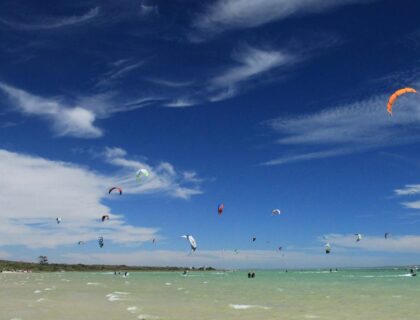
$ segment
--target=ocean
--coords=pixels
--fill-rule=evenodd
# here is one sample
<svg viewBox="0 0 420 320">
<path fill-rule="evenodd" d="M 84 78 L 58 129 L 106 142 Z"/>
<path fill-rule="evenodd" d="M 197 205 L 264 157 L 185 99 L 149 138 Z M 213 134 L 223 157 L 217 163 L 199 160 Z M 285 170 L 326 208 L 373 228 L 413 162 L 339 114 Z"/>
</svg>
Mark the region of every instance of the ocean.
<svg viewBox="0 0 420 320">
<path fill-rule="evenodd" d="M 248 280 L 247 271 L 219 272 L 190 272 L 186 276 L 176 272 L 132 272 L 126 277 L 109 273 L 99 273 L 75 272 L 18 274 L 0 273 L 0 320 L 97 320 L 164 319 L 182 320 L 283 319 L 328 319 L 335 320 L 344 319 L 355 320 L 359 319 L 374 320 L 398 319 L 420 320 L 420 275 L 412 278 L 406 269 L 345 269 L 334 272 L 313 270 L 295 271 L 273 270 L 267 271 L 255 270 L 256 277 Z"/>
</svg>

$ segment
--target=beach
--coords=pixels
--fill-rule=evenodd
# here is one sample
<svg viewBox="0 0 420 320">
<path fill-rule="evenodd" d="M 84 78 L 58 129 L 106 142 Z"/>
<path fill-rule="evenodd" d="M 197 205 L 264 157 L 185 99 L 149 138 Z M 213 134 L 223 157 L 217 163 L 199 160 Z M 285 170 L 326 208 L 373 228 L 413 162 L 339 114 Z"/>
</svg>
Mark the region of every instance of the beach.
<svg viewBox="0 0 420 320">
<path fill-rule="evenodd" d="M 272 270 L 268 271 L 256 270 L 256 278 L 247 279 L 247 271 L 233 271 L 189 272 L 186 276 L 179 272 L 132 272 L 126 277 L 109 272 L 7 273 L 0 274 L 0 300 L 1 320 L 33 320 L 48 319 L 77 320 L 100 319 L 106 320 L 125 319 L 172 319 L 176 320 L 217 319 L 353 319 L 418 319 L 420 288 L 418 277 L 411 277 L 406 269 L 394 269 L 349 269 L 332 272 L 328 270 L 288 270 Z"/>
</svg>

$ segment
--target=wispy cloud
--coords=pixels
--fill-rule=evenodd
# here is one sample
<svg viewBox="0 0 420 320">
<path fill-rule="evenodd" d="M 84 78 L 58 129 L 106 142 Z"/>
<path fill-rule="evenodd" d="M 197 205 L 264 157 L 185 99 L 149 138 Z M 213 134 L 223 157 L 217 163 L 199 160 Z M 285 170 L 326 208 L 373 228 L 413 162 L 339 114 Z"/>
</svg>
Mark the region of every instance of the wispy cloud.
<svg viewBox="0 0 420 320">
<path fill-rule="evenodd" d="M 181 108 L 186 107 L 190 107 L 200 103 L 190 98 L 179 98 L 164 104 L 168 107 Z"/>
<path fill-rule="evenodd" d="M 253 78 L 274 68 L 292 63 L 294 59 L 291 55 L 280 51 L 270 50 L 264 50 L 264 49 L 247 46 L 241 50 L 234 51 L 233 58 L 239 65 L 228 69 L 221 74 L 215 77 L 211 80 L 211 84 L 216 87 L 228 87 L 233 86 L 239 83 Z"/>
<path fill-rule="evenodd" d="M 415 185 L 407 185 L 403 188 L 394 190 L 395 194 L 398 196 L 415 196 L 420 194 L 420 185 L 419 185 L 413 184 Z M 415 201 L 410 201 L 402 202 L 402 204 L 405 208 L 412 209 L 416 209 L 416 210 L 420 209 L 420 200 L 413 200 Z M 414 215 L 418 216 L 418 213 Z"/>
<path fill-rule="evenodd" d="M 232 57 L 236 64 L 235 66 L 230 66 L 215 76 L 211 78 L 207 87 L 208 95 L 208 99 L 213 102 L 219 101 L 233 97 L 239 93 L 241 86 L 266 74 L 275 69 L 292 65 L 296 62 L 297 57 L 288 53 L 278 50 L 267 49 L 248 46 L 243 46 L 232 53 Z"/>
<path fill-rule="evenodd" d="M 48 160 L 43 158 L 0 150 L 0 171 L 3 181 L 8 187 L 8 192 L 0 195 L 0 203 L 2 203 L 2 222 L 0 226 L 0 242 L 2 246 L 13 245 L 20 245 L 32 248 L 53 247 L 64 245 L 75 245 L 79 240 L 95 241 L 100 234 L 108 241 L 119 244 L 139 244 L 161 238 L 158 233 L 159 228 L 146 228 L 127 224 L 124 215 L 112 212 L 110 208 L 103 204 L 103 200 L 109 197 L 107 191 L 110 186 L 121 184 L 125 194 L 137 195 L 151 193 L 162 194 L 185 199 L 202 192 L 198 190 L 199 182 L 186 179 L 183 173 L 178 173 L 170 163 L 163 162 L 154 167 L 137 161 L 126 159 L 128 153 L 118 148 L 105 150 L 107 161 L 124 170 L 111 175 L 104 175 L 74 164 Z M 150 169 L 150 176 L 141 183 L 135 182 L 135 170 L 141 167 Z M 105 223 L 101 223 L 100 219 L 103 214 L 109 214 L 111 219 Z M 62 218 L 62 223 L 57 225 L 54 219 L 58 216 Z M 183 184 L 196 186 L 187 188 Z"/>
<path fill-rule="evenodd" d="M 145 61 L 138 61 L 134 62 L 131 60 L 125 59 L 123 60 L 119 60 L 111 64 L 111 69 L 99 77 L 99 81 L 97 82 L 96 87 L 107 87 L 111 85 L 115 81 L 122 78 L 129 73 L 141 67 L 145 64 Z"/>
<path fill-rule="evenodd" d="M 364 0 L 344 0 L 340 1 L 330 0 L 255 0 L 251 1 L 245 0 L 217 0 L 206 7 L 204 11 L 196 15 L 193 21 L 193 26 L 196 31 L 191 37 L 193 41 L 199 41 L 219 33 L 229 30 L 252 28 L 274 21 L 282 20 L 292 16 L 313 13 L 320 13 L 346 4 L 372 2 Z"/>
<path fill-rule="evenodd" d="M 395 191 L 396 195 L 402 196 L 409 195 L 415 195 L 420 194 L 420 185 L 407 185 L 402 189 L 396 189 Z"/>
<path fill-rule="evenodd" d="M 420 119 L 420 112 L 418 106 L 420 101 L 418 96 L 403 96 L 397 102 L 395 114 L 391 117 L 386 113 L 386 103 L 389 95 L 378 95 L 367 99 L 330 109 L 326 109 L 317 113 L 287 118 L 281 117 L 268 122 L 269 127 L 280 135 L 277 144 L 282 146 L 289 153 L 264 163 L 269 165 L 282 164 L 297 161 L 325 158 L 359 152 L 380 147 L 411 143 L 420 140 L 420 133 L 418 124 Z M 290 147 L 294 147 L 294 154 L 290 154 Z"/>
<path fill-rule="evenodd" d="M 103 154 L 107 162 L 122 169 L 120 175 L 116 181 L 125 189 L 127 193 L 153 193 L 157 191 L 166 193 L 176 198 L 188 199 L 192 196 L 201 194 L 200 184 L 201 180 L 196 177 L 196 173 L 192 171 L 178 172 L 173 165 L 167 162 L 161 162 L 155 166 L 151 166 L 143 161 L 134 160 L 127 157 L 126 151 L 120 148 L 106 148 Z M 137 183 L 134 173 L 141 168 L 147 169 L 150 173 L 149 177 L 141 184 Z M 190 178 L 195 176 L 195 180 Z"/>
<path fill-rule="evenodd" d="M 147 3 L 147 1 L 140 1 L 140 14 L 144 16 L 153 15 L 158 15 L 159 13 L 158 6 L 156 5 L 152 5 Z"/>
<path fill-rule="evenodd" d="M 76 106 L 68 106 L 59 99 L 56 98 L 48 99 L 33 95 L 23 90 L 1 83 L 0 84 L 0 90 L 7 95 L 14 109 L 26 115 L 32 115 L 41 117 L 46 119 L 52 123 L 53 129 L 58 136 L 69 136 L 83 138 L 94 138 L 102 136 L 102 130 L 94 125 L 96 118 L 95 114 L 91 111 L 82 107 Z"/>
<path fill-rule="evenodd" d="M 81 95 L 68 99 L 59 96 L 45 97 L 38 96 L 21 89 L 0 82 L 0 93 L 4 93 L 10 102 L 11 109 L 19 112 L 27 116 L 35 116 L 47 120 L 51 125 L 53 130 L 57 136 L 64 136 L 82 138 L 97 138 L 103 136 L 103 130 L 96 125 L 96 121 L 109 117 L 118 112 L 127 112 L 155 104 L 165 99 L 161 97 L 146 97 L 133 100 L 120 98 L 117 93 L 112 91 L 85 96 Z"/>
<path fill-rule="evenodd" d="M 74 16 L 57 18 L 43 17 L 45 18 L 38 18 L 38 21 L 28 22 L 18 22 L 5 20 L 0 18 L 0 22 L 8 26 L 19 29 L 24 30 L 42 30 L 55 29 L 72 26 L 81 25 L 86 23 L 97 17 L 100 13 L 100 7 L 94 7 L 87 12 L 83 14 L 78 16 Z"/>
<path fill-rule="evenodd" d="M 178 88 L 187 87 L 191 85 L 192 85 L 193 82 L 191 81 L 176 81 L 163 79 L 155 78 L 149 78 L 146 80 L 152 83 L 153 83 L 171 88 Z"/>
<path fill-rule="evenodd" d="M 363 239 L 361 241 L 357 242 L 353 234 L 344 235 L 342 234 L 330 234 L 318 239 L 321 242 L 325 242 L 325 237 L 333 248 L 336 247 L 358 249 L 366 251 L 377 252 L 409 253 L 418 254 L 420 253 L 420 236 L 414 235 L 404 235 L 402 236 L 392 235 L 387 239 L 382 236 L 375 236 L 363 235 Z"/>
</svg>

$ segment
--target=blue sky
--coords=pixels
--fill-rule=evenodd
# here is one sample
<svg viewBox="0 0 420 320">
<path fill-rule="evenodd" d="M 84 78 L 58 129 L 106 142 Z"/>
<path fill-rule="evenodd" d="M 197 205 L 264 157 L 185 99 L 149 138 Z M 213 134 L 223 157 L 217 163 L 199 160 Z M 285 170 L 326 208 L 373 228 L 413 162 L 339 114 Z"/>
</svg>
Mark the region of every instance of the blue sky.
<svg viewBox="0 0 420 320">
<path fill-rule="evenodd" d="M 419 88 L 420 24 L 417 17 L 420 6 L 416 1 L 403 0 L 395 11 L 395 1 L 331 0 L 237 0 L 189 1 L 94 0 L 88 1 L 55 1 L 39 3 L 4 1 L 0 15 L 0 170 L 4 187 L 1 196 L 0 258 L 34 260 L 40 254 L 47 254 L 51 261 L 156 265 L 212 265 L 222 267 L 276 267 L 365 266 L 420 263 L 420 164 L 416 147 L 420 142 L 420 98 L 415 94 L 399 98 L 392 118 L 385 113 L 388 96 L 401 86 Z M 200 249 L 191 257 L 182 234 L 195 235 Z M 107 194 L 107 188 L 118 184 L 125 190 L 122 197 Z M 151 174 L 139 183 L 134 179 L 138 168 L 147 168 Z M 330 241 L 333 254 L 325 256 L 323 246 Z M 100 250 L 95 239 L 102 234 L 106 242 Z M 217 204 L 226 204 L 222 218 L 217 215 Z M 355 243 L 353 233 L 363 233 L 363 241 Z M 97 222 L 103 214 L 110 214 L 110 222 Z M 281 208 L 282 216 L 271 216 L 274 208 Z M 86 246 L 76 246 L 78 240 L 86 240 Z M 55 225 L 56 216 L 62 217 L 62 224 Z M 388 240 L 383 239 L 384 232 L 391 232 Z"/>
</svg>

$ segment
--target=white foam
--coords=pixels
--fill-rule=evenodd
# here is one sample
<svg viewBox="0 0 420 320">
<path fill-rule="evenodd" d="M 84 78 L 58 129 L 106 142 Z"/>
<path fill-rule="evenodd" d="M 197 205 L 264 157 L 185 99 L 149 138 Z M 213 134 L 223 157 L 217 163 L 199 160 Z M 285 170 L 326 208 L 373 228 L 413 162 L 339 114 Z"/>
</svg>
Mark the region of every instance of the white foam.
<svg viewBox="0 0 420 320">
<path fill-rule="evenodd" d="M 113 294 L 108 294 L 107 296 L 106 294 L 106 299 L 107 297 L 108 301 L 112 302 L 117 301 L 123 300 L 122 299 L 119 295 Z"/>
<path fill-rule="evenodd" d="M 46 300 L 43 298 L 41 298 L 37 300 L 37 302 L 41 302 Z"/>
<path fill-rule="evenodd" d="M 229 304 L 229 308 L 230 307 L 236 310 L 242 310 L 253 309 L 258 309 L 269 310 L 270 308 L 268 307 L 256 305 L 251 305 L 233 304 Z"/>
<path fill-rule="evenodd" d="M 111 302 L 124 300 L 123 296 L 126 295 L 131 294 L 128 292 L 119 292 L 117 291 L 106 295 L 105 297 Z"/>
<path fill-rule="evenodd" d="M 101 285 L 99 284 L 101 283 L 92 282 L 87 282 L 86 285 L 95 286 Z"/>
<path fill-rule="evenodd" d="M 320 318 L 320 316 L 314 315 L 309 315 L 311 314 L 303 316 L 307 319 L 316 319 Z"/>
<path fill-rule="evenodd" d="M 40 290 L 35 290 L 33 293 L 38 294 L 43 292 Z"/>
<path fill-rule="evenodd" d="M 157 316 L 146 314 L 139 314 L 137 318 L 142 320 L 151 319 L 159 319 L 159 317 Z"/>
<path fill-rule="evenodd" d="M 46 288 L 43 290 L 47 291 L 50 291 L 55 290 L 55 287 L 50 287 L 52 288 Z"/>
<path fill-rule="evenodd" d="M 164 284 L 168 286 L 172 285 L 172 283 L 168 282 Z"/>
<path fill-rule="evenodd" d="M 126 310 L 131 313 L 136 313 L 138 309 L 136 306 L 131 306 L 126 309 Z"/>
</svg>

